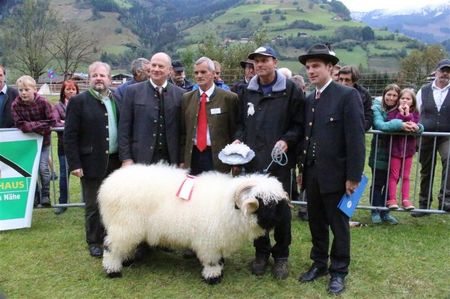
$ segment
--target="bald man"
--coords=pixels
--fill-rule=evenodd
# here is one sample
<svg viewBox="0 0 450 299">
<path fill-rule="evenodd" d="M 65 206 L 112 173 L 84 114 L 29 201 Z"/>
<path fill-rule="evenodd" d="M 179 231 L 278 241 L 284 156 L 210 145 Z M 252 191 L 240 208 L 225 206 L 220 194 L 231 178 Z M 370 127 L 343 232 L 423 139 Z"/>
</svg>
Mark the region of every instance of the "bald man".
<svg viewBox="0 0 450 299">
<path fill-rule="evenodd" d="M 165 161 L 171 164 L 179 164 L 179 131 L 181 104 L 182 95 L 185 91 L 181 88 L 167 81 L 172 68 L 171 58 L 165 53 L 160 52 L 153 55 L 150 61 L 150 76 L 149 80 L 131 85 L 127 88 L 124 96 L 119 127 L 119 157 L 123 166 L 139 163 L 150 164 Z"/>
</svg>

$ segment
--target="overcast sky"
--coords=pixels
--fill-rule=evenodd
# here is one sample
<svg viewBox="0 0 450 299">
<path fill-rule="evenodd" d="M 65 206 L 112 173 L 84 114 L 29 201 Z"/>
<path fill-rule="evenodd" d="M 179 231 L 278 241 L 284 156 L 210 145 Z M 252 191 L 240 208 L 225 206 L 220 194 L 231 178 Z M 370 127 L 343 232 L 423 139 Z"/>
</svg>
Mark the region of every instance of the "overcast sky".
<svg viewBox="0 0 450 299">
<path fill-rule="evenodd" d="M 439 4 L 448 3 L 448 0 L 376 0 L 372 1 L 360 0 L 339 0 L 344 3 L 350 11 L 369 11 L 379 9 L 385 9 L 400 10 L 406 8 L 406 9 L 417 8 L 423 7 L 432 4 Z"/>
</svg>

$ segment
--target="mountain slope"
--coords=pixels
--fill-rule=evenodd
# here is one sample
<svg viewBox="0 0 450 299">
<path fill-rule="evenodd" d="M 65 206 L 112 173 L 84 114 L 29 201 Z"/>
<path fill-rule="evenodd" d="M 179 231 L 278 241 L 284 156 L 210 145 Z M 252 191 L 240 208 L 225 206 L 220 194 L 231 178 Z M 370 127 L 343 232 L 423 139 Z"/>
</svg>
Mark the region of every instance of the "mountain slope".
<svg viewBox="0 0 450 299">
<path fill-rule="evenodd" d="M 373 39 L 365 40 L 362 33 L 363 29 L 371 31 L 366 24 L 349 20 L 337 13 L 332 4 L 340 1 L 313 0 L 305 1 L 290 0 L 278 1 L 273 0 L 255 1 L 249 0 L 236 5 L 217 17 L 203 21 L 183 31 L 184 40 L 183 44 L 194 45 L 203 40 L 207 34 L 216 34 L 225 41 L 234 41 L 245 42 L 257 30 L 265 28 L 272 45 L 280 54 L 283 65 L 294 69 L 299 68 L 297 57 L 306 51 L 309 46 L 318 42 L 330 42 L 344 64 L 360 65 L 367 68 L 390 72 L 398 70 L 400 58 L 405 56 L 411 48 L 420 47 L 420 44 L 404 36 L 391 33 L 385 30 L 375 30 Z"/>
<path fill-rule="evenodd" d="M 195 48 L 210 34 L 217 35 L 222 43 L 245 42 L 258 30 L 264 29 L 271 44 L 279 52 L 281 64 L 295 69 L 300 67 L 297 60 L 298 55 L 304 53 L 308 47 L 317 42 L 329 42 L 344 64 L 351 64 L 381 71 L 393 72 L 397 70 L 399 59 L 405 56 L 411 49 L 420 48 L 421 44 L 401 35 L 391 33 L 386 30 L 373 30 L 363 23 L 350 20 L 350 12 L 340 1 L 332 0 L 218 0 L 201 1 L 188 0 L 49 0 L 52 8 L 64 20 L 77 22 L 88 34 L 98 41 L 99 58 L 111 63 L 115 68 L 127 68 L 131 60 L 138 56 L 148 56 L 157 51 L 166 51 L 176 57 L 183 48 Z M 26 0 L 12 0 L 7 2 L 9 8 Z M 0 10 L 4 12 L 1 6 L 6 2 L 0 2 Z M 0 26 L 0 35 L 5 28 Z M 8 14 L 0 14 L 1 18 Z"/>
<path fill-rule="evenodd" d="M 391 31 L 397 31 L 403 33 L 408 36 L 415 38 L 427 43 L 439 43 L 444 41 L 450 39 L 450 4 L 444 4 L 438 6 L 421 8 L 411 11 L 396 11 L 392 12 L 383 10 L 377 10 L 362 14 L 360 13 L 351 15 L 369 25 L 375 27 L 386 27 Z"/>
</svg>

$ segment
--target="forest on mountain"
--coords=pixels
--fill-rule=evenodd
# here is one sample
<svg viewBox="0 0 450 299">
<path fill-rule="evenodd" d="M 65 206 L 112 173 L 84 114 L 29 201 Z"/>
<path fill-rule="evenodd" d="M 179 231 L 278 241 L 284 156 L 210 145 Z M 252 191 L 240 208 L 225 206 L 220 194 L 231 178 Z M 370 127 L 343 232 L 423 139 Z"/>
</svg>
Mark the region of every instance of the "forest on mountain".
<svg viewBox="0 0 450 299">
<path fill-rule="evenodd" d="M 189 67 L 197 56 L 207 55 L 222 62 L 225 69 L 239 69 L 238 64 L 255 45 L 269 44 L 279 53 L 280 65 L 289 67 L 297 73 L 300 68 L 297 57 L 314 43 L 329 43 L 344 64 L 353 64 L 362 70 L 383 78 L 402 69 L 402 60 L 415 51 L 424 52 L 428 46 L 397 32 L 390 32 L 385 29 L 375 29 L 363 23 L 351 20 L 350 12 L 341 1 L 333 0 L 213 0 L 207 1 L 173 0 L 9 0 L 0 2 L 0 62 L 20 71 L 39 77 L 51 67 L 64 74 L 72 73 L 95 58 L 111 64 L 114 69 L 127 69 L 131 60 L 137 57 L 147 57 L 158 51 L 166 51 L 174 58 L 182 60 Z M 43 24 L 47 24 L 45 30 L 36 30 Z M 21 24 L 20 20 L 27 20 L 27 25 Z M 22 17 L 27 14 L 27 4 L 29 17 Z M 29 5 L 37 6 L 30 10 Z"/>
</svg>

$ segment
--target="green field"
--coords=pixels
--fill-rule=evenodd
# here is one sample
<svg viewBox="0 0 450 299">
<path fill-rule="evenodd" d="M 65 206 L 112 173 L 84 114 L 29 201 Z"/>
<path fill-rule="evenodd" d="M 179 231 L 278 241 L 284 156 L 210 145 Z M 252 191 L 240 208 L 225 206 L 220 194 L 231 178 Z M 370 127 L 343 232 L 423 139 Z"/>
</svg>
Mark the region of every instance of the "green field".
<svg viewBox="0 0 450 299">
<path fill-rule="evenodd" d="M 100 260 L 89 256 L 84 239 L 84 218 L 82 208 L 72 208 L 58 217 L 49 209 L 34 210 L 32 229 L 0 232 L 0 292 L 10 299 L 19 298 L 295 298 L 328 298 L 326 291 L 328 280 L 324 277 L 311 284 L 299 284 L 297 277 L 310 266 L 309 251 L 311 246 L 308 225 L 293 217 L 293 239 L 289 261 L 290 275 L 286 281 L 275 281 L 269 273 L 259 279 L 250 273 L 249 264 L 253 257 L 253 248 L 250 242 L 225 262 L 223 282 L 215 286 L 209 286 L 202 282 L 200 273 L 201 267 L 197 261 L 183 259 L 180 252 L 170 253 L 154 250 L 143 261 L 123 270 L 123 279 L 108 279 L 103 272 Z M 385 225 L 352 228 L 352 261 L 347 282 L 347 290 L 341 298 L 446 298 L 450 293 L 448 279 L 450 275 L 448 247 L 449 216 L 433 216 L 417 219 L 405 213 L 393 213 L 402 223 L 396 226 Z M 366 211 L 358 211 L 353 220 L 369 223 L 369 213 Z"/>
<path fill-rule="evenodd" d="M 311 246 L 308 224 L 296 218 L 297 206 L 293 209 L 292 230 L 293 238 L 289 263 L 289 279 L 282 281 L 275 281 L 269 272 L 261 278 L 251 275 L 249 264 L 255 254 L 251 242 L 226 260 L 222 284 L 210 286 L 201 281 L 201 265 L 194 259 L 183 259 L 181 252 L 166 252 L 155 249 L 143 260 L 123 270 L 123 279 L 108 279 L 103 272 L 101 261 L 89 256 L 84 237 L 84 222 L 83 209 L 75 207 L 56 217 L 52 209 L 34 209 L 32 228 L 0 232 L 0 299 L 4 295 L 7 299 L 23 298 L 215 298 L 329 298 L 326 289 L 328 281 L 325 277 L 309 284 L 299 284 L 297 277 L 310 266 L 309 253 Z M 392 212 L 400 221 L 399 225 L 371 225 L 369 210 L 356 210 L 352 220 L 368 225 L 351 229 L 352 239 L 352 260 L 347 281 L 347 289 L 341 298 L 448 298 L 450 291 L 448 280 L 450 273 L 450 256 L 448 252 L 448 233 L 450 229 L 450 214 L 416 218 L 411 217 L 405 212 Z M 80 190 L 78 178 L 71 177 L 70 192 L 72 202 L 80 202 Z M 368 187 L 360 204 L 368 206 Z M 417 172 L 414 166 L 411 177 L 414 182 Z M 371 136 L 368 133 L 365 146 L 369 147 Z M 365 173 L 370 177 L 370 170 L 366 163 Z M 53 134 L 53 152 L 57 140 Z M 435 180 L 435 193 L 439 183 Z M 57 197 L 52 191 L 52 201 Z M 411 195 L 415 191 L 412 184 Z"/>
</svg>

